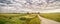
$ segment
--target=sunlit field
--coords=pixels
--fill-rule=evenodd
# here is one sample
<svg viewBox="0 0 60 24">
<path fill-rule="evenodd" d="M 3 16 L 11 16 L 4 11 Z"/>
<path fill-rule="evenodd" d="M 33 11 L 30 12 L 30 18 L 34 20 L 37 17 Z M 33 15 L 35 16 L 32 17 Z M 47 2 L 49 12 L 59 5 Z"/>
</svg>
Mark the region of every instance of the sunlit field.
<svg viewBox="0 0 60 24">
<path fill-rule="evenodd" d="M 60 22 L 60 13 L 42 13 L 39 15 L 45 18 L 50 19 L 55 21 Z"/>
<path fill-rule="evenodd" d="M 0 16 L 0 24 L 40 24 L 40 20 L 36 14 L 32 14 L 22 13 L 1 13 Z"/>
<path fill-rule="evenodd" d="M 38 18 L 38 14 L 42 17 L 53 20 L 59 22 L 60 22 L 60 13 L 0 13 L 0 24 L 40 24 L 41 20 Z"/>
</svg>

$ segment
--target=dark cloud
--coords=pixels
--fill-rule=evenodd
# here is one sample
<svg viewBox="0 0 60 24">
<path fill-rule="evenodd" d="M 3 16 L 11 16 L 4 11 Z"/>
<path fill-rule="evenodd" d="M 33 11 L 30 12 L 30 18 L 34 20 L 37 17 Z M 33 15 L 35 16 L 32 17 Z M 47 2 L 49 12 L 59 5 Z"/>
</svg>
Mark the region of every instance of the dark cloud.
<svg viewBox="0 0 60 24">
<path fill-rule="evenodd" d="M 12 4 L 13 3 L 9 0 L 0 0 L 0 3 Z"/>
<path fill-rule="evenodd" d="M 55 0 L 58 1 L 60 2 L 60 0 Z"/>
<path fill-rule="evenodd" d="M 31 2 L 33 1 L 31 0 L 26 0 L 27 3 L 31 4 L 33 4 Z"/>
<path fill-rule="evenodd" d="M 10 4 L 14 4 L 13 3 L 12 1 L 14 0 L 0 0 L 0 6 L 6 6 Z"/>
</svg>

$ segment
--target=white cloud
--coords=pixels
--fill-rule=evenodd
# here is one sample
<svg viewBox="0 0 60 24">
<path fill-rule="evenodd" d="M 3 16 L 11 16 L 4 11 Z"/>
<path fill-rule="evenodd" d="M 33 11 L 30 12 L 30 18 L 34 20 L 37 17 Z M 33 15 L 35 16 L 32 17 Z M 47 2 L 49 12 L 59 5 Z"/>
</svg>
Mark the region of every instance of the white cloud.
<svg viewBox="0 0 60 24">
<path fill-rule="evenodd" d="M 46 13 L 55 12 L 59 12 L 60 10 L 60 2 L 58 1 L 51 3 L 47 3 L 46 0 L 40 0 L 40 3 L 39 0 L 31 0 L 34 2 L 30 2 L 33 4 L 29 4 L 24 0 L 14 0 L 16 1 L 11 0 L 12 3 L 12 4 L 0 3 L 0 6 L 1 12 L 5 12 L 3 13 L 7 12 L 5 13 L 10 12 L 8 13 L 13 12 L 39 12 Z M 41 4 L 42 2 L 42 5 L 38 5 L 38 3 Z M 5 5 L 6 6 L 1 6 L 1 5 Z M 49 1 L 51 2 L 52 0 Z M 10 0 L 9 0 L 9 1 L 10 1 Z"/>
</svg>

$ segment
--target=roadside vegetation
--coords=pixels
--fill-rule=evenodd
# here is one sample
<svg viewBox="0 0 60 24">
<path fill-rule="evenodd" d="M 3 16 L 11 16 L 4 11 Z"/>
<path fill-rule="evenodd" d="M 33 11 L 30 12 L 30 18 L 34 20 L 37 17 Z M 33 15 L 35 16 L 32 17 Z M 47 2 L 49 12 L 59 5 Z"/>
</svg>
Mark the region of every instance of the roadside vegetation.
<svg viewBox="0 0 60 24">
<path fill-rule="evenodd" d="M 37 16 L 36 14 L 32 14 L 24 13 L 18 13 L 20 14 L 16 13 L 1 13 L 0 16 L 0 24 L 40 24 L 40 20 Z"/>
</svg>

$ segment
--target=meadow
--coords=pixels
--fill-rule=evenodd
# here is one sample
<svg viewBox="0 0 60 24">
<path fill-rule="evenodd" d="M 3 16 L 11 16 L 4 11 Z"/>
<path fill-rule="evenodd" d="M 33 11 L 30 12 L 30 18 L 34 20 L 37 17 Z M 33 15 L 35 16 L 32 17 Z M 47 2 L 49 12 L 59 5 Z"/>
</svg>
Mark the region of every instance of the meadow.
<svg viewBox="0 0 60 24">
<path fill-rule="evenodd" d="M 40 24 L 41 22 L 40 18 L 38 18 L 38 14 L 42 17 L 53 20 L 59 22 L 60 22 L 60 13 L 0 13 L 0 24 Z"/>
<path fill-rule="evenodd" d="M 40 24 L 40 20 L 36 14 L 32 14 L 22 13 L 0 13 L 0 24 Z"/>
</svg>

